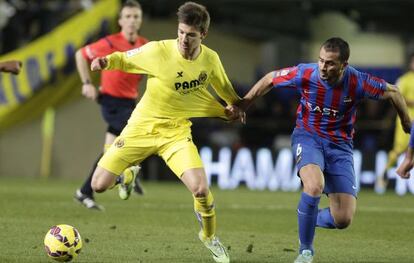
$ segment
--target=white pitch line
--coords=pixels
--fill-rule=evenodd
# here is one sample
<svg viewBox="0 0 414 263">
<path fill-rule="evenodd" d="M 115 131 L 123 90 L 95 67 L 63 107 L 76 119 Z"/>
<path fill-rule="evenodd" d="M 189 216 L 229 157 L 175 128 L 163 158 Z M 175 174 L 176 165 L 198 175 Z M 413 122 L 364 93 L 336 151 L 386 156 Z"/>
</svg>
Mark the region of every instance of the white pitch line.
<svg viewBox="0 0 414 263">
<path fill-rule="evenodd" d="M 292 206 L 284 205 L 250 205 L 240 204 L 222 205 L 218 204 L 219 209 L 245 210 L 265 210 L 269 211 L 286 210 L 292 210 L 296 211 L 296 205 Z M 409 214 L 414 213 L 414 207 L 412 208 L 403 207 L 399 208 L 397 207 L 389 208 L 374 206 L 370 207 L 366 206 L 358 206 L 356 211 L 365 212 L 369 212 L 382 213 L 386 212 L 399 213 L 407 213 Z M 185 209 L 192 209 L 194 206 L 187 204 L 180 204 L 174 208 Z M 148 203 L 143 204 L 143 206 L 149 208 L 154 208 L 154 207 L 162 209 L 162 206 Z M 173 207 L 170 205 L 165 205 L 164 208 Z"/>
<path fill-rule="evenodd" d="M 285 205 L 249 205 L 237 204 L 233 204 L 231 205 L 226 207 L 237 210 L 241 209 L 252 210 L 296 210 L 295 206 L 293 207 Z M 414 213 L 414 208 L 400 208 L 396 207 L 390 208 L 381 207 L 377 207 L 359 206 L 361 207 L 357 207 L 357 211 L 366 212 L 376 212 L 380 213 L 385 212 L 406 213 Z"/>
</svg>

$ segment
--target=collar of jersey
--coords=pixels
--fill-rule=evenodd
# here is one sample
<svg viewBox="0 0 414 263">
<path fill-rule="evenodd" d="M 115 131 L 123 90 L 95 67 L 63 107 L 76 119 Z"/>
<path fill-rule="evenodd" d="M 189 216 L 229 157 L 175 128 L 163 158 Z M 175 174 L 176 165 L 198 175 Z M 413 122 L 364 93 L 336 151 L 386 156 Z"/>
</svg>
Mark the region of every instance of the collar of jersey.
<svg viewBox="0 0 414 263">
<path fill-rule="evenodd" d="M 178 46 L 178 39 L 177 37 L 174 47 L 174 49 L 177 56 L 180 60 L 190 63 L 196 62 L 203 54 L 204 53 L 203 50 L 203 45 L 200 44 L 200 52 L 196 58 L 192 60 L 186 59 L 183 57 L 179 51 Z"/>
</svg>

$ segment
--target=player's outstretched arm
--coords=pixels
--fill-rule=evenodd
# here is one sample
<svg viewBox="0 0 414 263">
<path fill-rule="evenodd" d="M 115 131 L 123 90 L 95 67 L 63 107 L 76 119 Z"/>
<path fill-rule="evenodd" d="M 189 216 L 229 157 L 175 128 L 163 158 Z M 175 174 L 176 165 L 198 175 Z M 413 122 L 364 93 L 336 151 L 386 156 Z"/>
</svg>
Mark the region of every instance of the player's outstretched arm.
<svg viewBox="0 0 414 263">
<path fill-rule="evenodd" d="M 403 97 L 396 86 L 387 83 L 387 88 L 382 98 L 385 99 L 389 99 L 391 103 L 392 103 L 398 114 L 403 128 L 406 133 L 410 133 L 411 129 L 411 120 L 409 116 L 407 106 L 405 101 Z"/>
<path fill-rule="evenodd" d="M 104 57 L 98 57 L 93 60 L 91 64 L 91 70 L 93 71 L 104 70 L 118 70 L 129 73 L 143 73 L 137 71 L 137 65 L 134 63 L 133 58 L 128 58 L 125 53 L 127 52 L 121 52 L 117 51 L 110 54 Z"/>
<path fill-rule="evenodd" d="M 413 161 L 414 155 L 414 150 L 413 148 L 409 146 L 404 159 L 397 169 L 396 172 L 400 177 L 406 179 L 410 178 L 410 172 L 414 165 L 414 159 Z"/>
<path fill-rule="evenodd" d="M 272 71 L 267 74 L 254 85 L 238 104 L 238 105 L 243 111 L 247 111 L 247 110 L 256 99 L 264 95 L 272 88 L 273 84 L 273 80 L 274 72 Z"/>
<path fill-rule="evenodd" d="M 0 72 L 3 72 L 15 74 L 19 74 L 22 66 L 22 62 L 17 60 L 12 60 L 8 61 L 0 62 Z"/>
</svg>

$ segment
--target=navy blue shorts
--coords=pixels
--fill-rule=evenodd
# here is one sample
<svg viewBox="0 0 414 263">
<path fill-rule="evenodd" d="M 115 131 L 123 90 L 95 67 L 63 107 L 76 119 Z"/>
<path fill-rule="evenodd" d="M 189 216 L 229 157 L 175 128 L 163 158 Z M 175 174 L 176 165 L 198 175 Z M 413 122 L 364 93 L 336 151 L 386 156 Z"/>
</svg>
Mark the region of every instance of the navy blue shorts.
<svg viewBox="0 0 414 263">
<path fill-rule="evenodd" d="M 313 164 L 318 165 L 324 174 L 325 180 L 324 193 L 347 193 L 356 197 L 357 195 L 356 179 L 355 178 L 353 158 L 353 146 L 352 142 L 347 142 L 335 143 L 303 129 L 295 129 L 292 135 L 292 148 L 294 152 L 297 167 L 299 172 L 304 165 Z"/>
<path fill-rule="evenodd" d="M 135 109 L 136 103 L 135 99 L 119 98 L 104 94 L 100 94 L 98 98 L 98 102 L 101 106 L 101 112 L 103 117 L 105 121 L 108 125 L 107 132 L 118 136 L 126 125 L 134 109 Z"/>
</svg>

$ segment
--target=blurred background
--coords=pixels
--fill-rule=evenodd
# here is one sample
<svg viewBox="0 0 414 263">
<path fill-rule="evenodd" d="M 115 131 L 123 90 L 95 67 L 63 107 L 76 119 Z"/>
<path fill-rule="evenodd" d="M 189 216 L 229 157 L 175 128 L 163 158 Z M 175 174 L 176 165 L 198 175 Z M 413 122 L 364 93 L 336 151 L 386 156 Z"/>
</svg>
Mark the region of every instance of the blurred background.
<svg viewBox="0 0 414 263">
<path fill-rule="evenodd" d="M 61 177 L 85 178 L 102 145 L 105 127 L 97 105 L 81 96 L 81 83 L 75 68 L 74 53 L 78 48 L 107 34 L 118 31 L 117 18 L 120 0 L 82 0 L 56 1 L 0 0 L 0 60 L 21 59 L 24 65 L 21 75 L 0 74 L 0 176 Z M 320 44 L 329 37 L 338 36 L 347 40 L 351 48 L 350 65 L 393 83 L 406 71 L 409 54 L 414 52 L 414 37 L 411 19 L 414 1 L 404 0 L 254 0 L 199 0 L 208 8 L 212 20 L 208 36 L 204 43 L 218 52 L 226 71 L 239 95 L 243 96 L 257 80 L 269 71 L 306 62 L 317 62 Z M 193 131 L 194 139 L 200 150 L 210 180 L 226 190 L 245 184 L 251 190 L 296 190 L 300 187 L 290 151 L 290 135 L 294 126 L 298 95 L 294 90 L 280 90 L 270 92 L 250 109 L 246 125 L 230 124 L 214 119 L 194 119 Z M 366 101 L 359 107 L 355 141 L 355 170 L 362 187 L 372 188 L 376 177 L 385 168 L 386 152 L 392 148 L 395 113 L 389 102 Z M 151 40 L 175 38 L 177 29 L 176 10 L 185 1 L 165 0 L 140 0 L 145 17 L 140 34 Z M 143 162 L 144 180 L 175 180 L 175 176 L 157 156 Z M 407 181 L 398 180 L 391 169 L 387 175 L 392 179 L 391 187 L 399 194 L 414 194 L 414 178 Z M 99 82 L 95 73 L 95 85 Z M 146 92 L 143 85 L 141 93 Z"/>
</svg>

